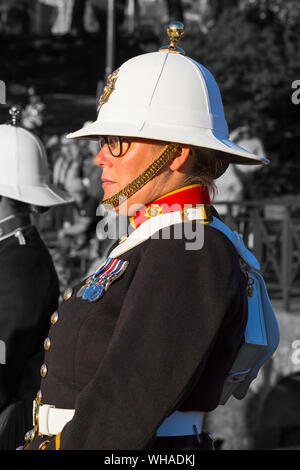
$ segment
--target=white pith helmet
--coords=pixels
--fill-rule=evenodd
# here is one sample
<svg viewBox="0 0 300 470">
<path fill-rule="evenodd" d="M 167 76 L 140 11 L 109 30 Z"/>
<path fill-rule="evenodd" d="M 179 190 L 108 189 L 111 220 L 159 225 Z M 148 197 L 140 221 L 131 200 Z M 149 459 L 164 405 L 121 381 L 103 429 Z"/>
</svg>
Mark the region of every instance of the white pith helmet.
<svg viewBox="0 0 300 470">
<path fill-rule="evenodd" d="M 83 138 L 96 140 L 99 135 L 114 135 L 152 139 L 214 149 L 230 159 L 231 163 L 248 164 L 260 164 L 269 163 L 269 160 L 251 153 L 236 144 L 229 139 L 227 123 L 225 119 L 221 96 L 217 83 L 209 71 L 202 65 L 190 58 L 182 55 L 182 49 L 176 47 L 178 40 L 183 34 L 183 25 L 178 22 L 174 22 L 169 25 L 168 32 L 171 42 L 170 46 L 166 46 L 159 51 L 140 55 L 127 61 L 109 77 L 108 82 L 99 101 L 99 113 L 95 122 L 75 132 L 68 134 L 67 138 Z"/>
<path fill-rule="evenodd" d="M 17 121 L 20 116 L 21 110 L 19 106 L 12 106 L 10 110 L 12 117 L 12 124 L 0 124 L 0 141 L 1 145 L 0 156 L 0 195 L 30 204 L 46 207 L 72 202 L 72 198 L 64 191 L 49 183 L 48 164 L 46 152 L 41 140 L 25 129 L 17 125 Z"/>
</svg>

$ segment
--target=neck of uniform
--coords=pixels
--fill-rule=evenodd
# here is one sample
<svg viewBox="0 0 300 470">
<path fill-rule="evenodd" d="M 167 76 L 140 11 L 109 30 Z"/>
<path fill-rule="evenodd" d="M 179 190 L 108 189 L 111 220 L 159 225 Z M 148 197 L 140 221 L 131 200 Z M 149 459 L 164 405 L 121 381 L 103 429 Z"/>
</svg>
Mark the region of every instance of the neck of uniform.
<svg viewBox="0 0 300 470">
<path fill-rule="evenodd" d="M 201 205 L 205 208 L 210 208 L 210 199 L 208 189 L 206 186 L 199 184 L 194 184 L 192 185 L 186 186 L 161 196 L 148 204 L 136 212 L 134 216 L 130 217 L 130 224 L 134 229 L 138 228 L 141 224 L 150 219 L 159 215 L 177 211 L 184 212 L 185 209 Z"/>
</svg>

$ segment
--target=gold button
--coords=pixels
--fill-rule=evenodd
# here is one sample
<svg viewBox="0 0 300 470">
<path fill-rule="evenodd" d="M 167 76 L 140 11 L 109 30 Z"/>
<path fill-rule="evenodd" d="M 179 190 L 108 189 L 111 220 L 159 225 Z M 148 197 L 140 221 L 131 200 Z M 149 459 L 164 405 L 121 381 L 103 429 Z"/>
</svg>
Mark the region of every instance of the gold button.
<svg viewBox="0 0 300 470">
<path fill-rule="evenodd" d="M 47 337 L 44 341 L 44 349 L 47 351 L 49 351 L 51 346 L 51 342 L 49 337 Z"/>
<path fill-rule="evenodd" d="M 73 293 L 73 289 L 71 288 L 67 288 L 64 293 L 63 297 L 65 301 L 69 300 L 71 297 Z"/>
<path fill-rule="evenodd" d="M 56 311 L 51 315 L 51 319 L 50 320 L 52 325 L 56 324 L 58 320 L 58 312 Z"/>
<path fill-rule="evenodd" d="M 26 433 L 24 438 L 26 442 L 32 442 L 35 436 L 35 431 L 36 430 L 32 429 Z"/>
<path fill-rule="evenodd" d="M 40 374 L 43 378 L 46 377 L 48 370 L 47 366 L 46 364 L 42 364 L 41 368 L 40 369 Z"/>
</svg>

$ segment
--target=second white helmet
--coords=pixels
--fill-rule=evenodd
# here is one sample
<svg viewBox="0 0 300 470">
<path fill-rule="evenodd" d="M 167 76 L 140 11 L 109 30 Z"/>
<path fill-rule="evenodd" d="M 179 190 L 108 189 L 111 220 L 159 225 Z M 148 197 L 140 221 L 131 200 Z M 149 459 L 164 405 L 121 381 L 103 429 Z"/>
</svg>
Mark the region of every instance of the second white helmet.
<svg viewBox="0 0 300 470">
<path fill-rule="evenodd" d="M 14 124 L 6 124 L 0 125 L 0 195 L 21 201 L 30 204 L 48 207 L 67 203 L 72 201 L 72 197 L 49 182 L 49 177 L 48 164 L 46 152 L 44 146 L 39 138 L 23 128 L 17 125 L 13 120 Z M 11 114 L 20 112 L 17 106 L 11 109 Z"/>
</svg>

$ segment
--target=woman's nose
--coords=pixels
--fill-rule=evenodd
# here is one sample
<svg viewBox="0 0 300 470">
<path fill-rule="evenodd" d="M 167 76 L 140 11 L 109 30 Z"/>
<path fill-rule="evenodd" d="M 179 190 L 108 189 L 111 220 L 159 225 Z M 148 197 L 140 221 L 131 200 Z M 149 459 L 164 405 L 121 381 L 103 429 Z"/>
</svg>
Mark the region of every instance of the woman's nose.
<svg viewBox="0 0 300 470">
<path fill-rule="evenodd" d="M 106 144 L 105 144 L 96 156 L 94 160 L 95 164 L 101 167 L 103 166 L 107 166 L 111 167 L 112 165 L 111 156 Z"/>
</svg>

